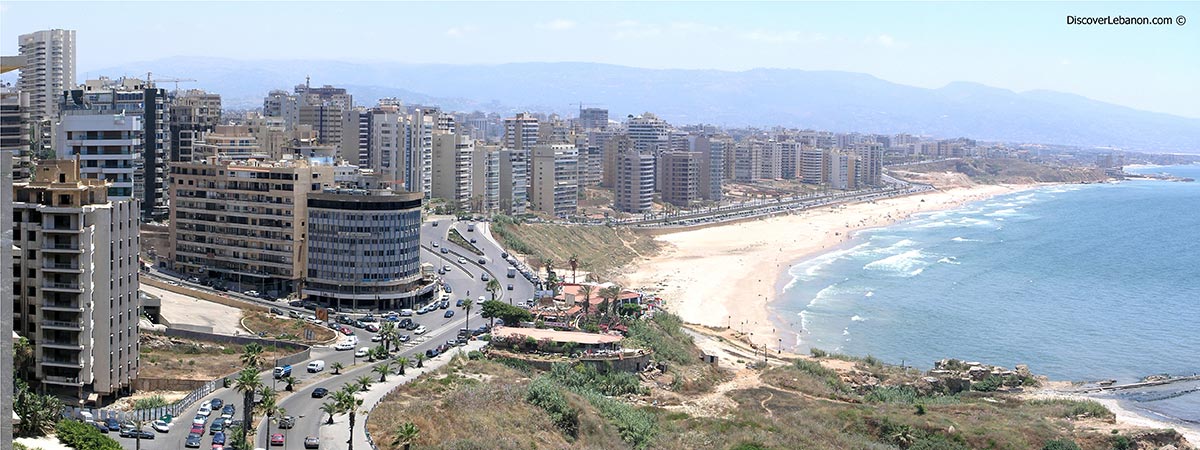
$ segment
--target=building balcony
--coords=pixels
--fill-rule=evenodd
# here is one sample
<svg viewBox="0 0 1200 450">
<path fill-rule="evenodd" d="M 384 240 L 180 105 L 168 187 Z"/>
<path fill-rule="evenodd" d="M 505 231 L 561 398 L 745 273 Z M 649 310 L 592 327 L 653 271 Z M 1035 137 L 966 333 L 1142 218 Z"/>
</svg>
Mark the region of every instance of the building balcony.
<svg viewBox="0 0 1200 450">
<path fill-rule="evenodd" d="M 77 360 L 63 359 L 53 359 L 47 358 L 38 361 L 42 366 L 47 366 L 82 369 L 83 363 Z"/>
<path fill-rule="evenodd" d="M 77 234 L 82 232 L 82 230 L 71 226 L 66 226 L 50 224 L 49 226 L 43 226 L 42 231 L 46 233 L 66 233 Z"/>
<path fill-rule="evenodd" d="M 78 377 L 52 376 L 45 376 L 41 379 L 44 383 L 60 385 L 73 386 L 80 386 L 83 384 Z"/>
<path fill-rule="evenodd" d="M 45 302 L 41 304 L 41 309 L 45 311 L 75 312 L 83 312 L 83 306 L 66 302 Z"/>
<path fill-rule="evenodd" d="M 39 323 L 43 329 L 52 329 L 76 331 L 82 331 L 83 326 L 81 321 L 71 321 L 49 320 L 43 320 Z"/>
<path fill-rule="evenodd" d="M 75 253 L 82 253 L 83 250 L 78 243 L 66 243 L 44 242 L 41 249 L 44 252 L 52 252 Z"/>
<path fill-rule="evenodd" d="M 68 263 L 53 263 L 47 262 L 42 266 L 42 270 L 46 272 L 70 273 L 79 274 L 83 273 L 83 269 L 76 264 Z"/>
<path fill-rule="evenodd" d="M 51 348 L 67 350 L 73 350 L 82 351 L 84 347 L 82 343 L 63 340 L 64 341 L 46 340 L 37 344 L 45 348 Z"/>
<path fill-rule="evenodd" d="M 83 293 L 83 287 L 77 283 L 67 283 L 43 282 L 42 289 L 46 291 L 79 293 Z"/>
</svg>

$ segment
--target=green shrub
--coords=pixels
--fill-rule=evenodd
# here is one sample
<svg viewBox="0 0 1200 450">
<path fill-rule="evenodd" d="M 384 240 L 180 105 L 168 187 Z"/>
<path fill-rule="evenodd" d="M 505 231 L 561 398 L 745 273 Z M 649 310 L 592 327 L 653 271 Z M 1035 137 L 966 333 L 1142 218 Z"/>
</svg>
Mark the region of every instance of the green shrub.
<svg viewBox="0 0 1200 450">
<path fill-rule="evenodd" d="M 752 442 L 748 443 L 742 443 L 734 446 L 729 449 L 731 450 L 768 450 L 768 447 L 756 442 Z"/>
<path fill-rule="evenodd" d="M 168 403 L 162 395 L 155 395 L 153 396 L 139 399 L 135 401 L 133 407 L 138 410 L 156 408 L 166 406 Z"/>
<path fill-rule="evenodd" d="M 653 349 L 656 357 L 685 365 L 698 363 L 698 355 L 695 350 L 692 338 L 682 331 L 682 321 L 677 315 L 659 311 L 651 319 L 635 320 L 629 324 L 628 336 L 623 345 L 628 347 Z"/>
<path fill-rule="evenodd" d="M 1080 447 L 1074 442 L 1070 440 L 1053 440 L 1047 442 L 1042 448 L 1042 450 L 1080 450 Z"/>
<path fill-rule="evenodd" d="M 820 358 L 827 357 L 829 354 L 825 351 L 815 347 L 810 349 L 810 354 L 815 358 Z"/>
<path fill-rule="evenodd" d="M 469 360 L 478 360 L 483 359 L 484 356 L 482 352 L 475 350 L 471 351 L 467 354 Z"/>
<path fill-rule="evenodd" d="M 1092 417 L 1106 419 L 1115 417 L 1115 415 L 1103 405 L 1098 402 L 1091 400 L 1059 399 L 1046 399 L 1044 400 L 1033 400 L 1029 402 L 1031 405 L 1044 406 L 1054 406 L 1063 408 L 1056 416 L 1064 418 Z"/>
<path fill-rule="evenodd" d="M 56 427 L 56 435 L 61 442 L 69 447 L 78 450 L 122 450 L 121 445 L 116 441 L 100 433 L 95 427 L 78 421 L 70 420 L 60 420 Z"/>
<path fill-rule="evenodd" d="M 1117 435 L 1112 438 L 1113 450 L 1131 450 L 1137 447 L 1135 445 L 1128 437 L 1121 435 Z"/>
<path fill-rule="evenodd" d="M 794 361 L 794 366 L 798 369 L 812 375 L 825 381 L 828 386 L 836 391 L 843 392 L 847 392 L 850 390 L 841 380 L 836 371 L 825 367 L 817 362 L 802 359 Z"/>
<path fill-rule="evenodd" d="M 601 373 L 595 369 L 591 365 L 579 363 L 574 365 L 562 364 L 553 365 L 549 374 L 552 380 L 573 391 L 579 392 L 587 390 L 594 390 L 599 393 L 608 396 L 619 396 L 633 394 L 642 394 L 646 392 L 637 376 L 627 372 L 613 371 L 606 373 Z"/>
<path fill-rule="evenodd" d="M 935 434 L 930 434 L 919 438 L 907 449 L 910 450 L 969 450 L 968 447 L 960 443 L 950 440 L 943 436 Z"/>
<path fill-rule="evenodd" d="M 1003 386 L 1004 381 L 1000 376 L 992 375 L 981 381 L 972 384 L 971 389 L 976 391 L 985 392 L 992 392 Z"/>
<path fill-rule="evenodd" d="M 526 397 L 527 402 L 544 410 L 549 415 L 552 422 L 570 436 L 576 437 L 578 433 L 578 411 L 569 405 L 563 393 L 561 388 L 547 378 L 541 377 L 530 383 Z"/>
<path fill-rule="evenodd" d="M 658 431 L 658 426 L 656 418 L 652 413 L 636 408 L 620 401 L 605 397 L 594 391 L 587 391 L 583 395 L 594 407 L 618 429 L 624 441 L 637 449 L 644 449 L 649 447 Z"/>
</svg>

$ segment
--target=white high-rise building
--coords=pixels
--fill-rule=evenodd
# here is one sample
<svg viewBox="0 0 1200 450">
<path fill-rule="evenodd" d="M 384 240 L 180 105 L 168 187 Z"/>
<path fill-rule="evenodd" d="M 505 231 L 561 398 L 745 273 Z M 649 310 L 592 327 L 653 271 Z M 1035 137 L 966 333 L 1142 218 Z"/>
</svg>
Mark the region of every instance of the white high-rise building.
<svg viewBox="0 0 1200 450">
<path fill-rule="evenodd" d="M 56 140 L 58 144 L 57 155 L 59 159 L 79 159 L 81 176 L 85 178 L 109 181 L 108 197 L 113 199 L 144 198 L 145 178 L 143 151 L 143 135 L 144 129 L 141 116 L 90 110 L 65 110 L 62 116 Z"/>
<path fill-rule="evenodd" d="M 40 127 L 38 149 L 52 148 L 54 132 L 52 127 L 57 120 L 60 105 L 58 99 L 64 91 L 73 88 L 76 83 L 76 34 L 75 30 L 52 29 L 39 31 L 19 36 L 19 52 L 25 59 L 25 65 L 20 71 L 18 86 L 20 91 L 30 93 L 30 119 Z"/>
<path fill-rule="evenodd" d="M 566 217 L 576 213 L 578 196 L 578 150 L 572 145 L 536 145 L 532 155 L 533 174 L 531 186 L 530 206 L 535 210 L 545 212 L 557 217 Z"/>
<path fill-rule="evenodd" d="M 515 117 L 504 119 L 504 128 L 503 147 L 511 149 L 520 149 L 532 151 L 534 146 L 539 144 L 539 120 L 528 113 L 518 113 Z"/>
<path fill-rule="evenodd" d="M 15 263 L 15 314 L 11 317 L 16 331 L 33 342 L 35 365 L 28 369 L 42 384 L 63 394 L 75 395 L 78 399 L 97 401 L 129 389 L 139 370 L 138 323 L 139 319 L 138 274 L 139 260 L 138 211 L 136 199 L 128 198 L 120 200 L 109 198 L 107 181 L 81 178 L 75 160 L 52 160 L 39 162 L 30 182 L 15 185 L 13 203 Z"/>
<path fill-rule="evenodd" d="M 412 192 L 422 192 L 427 199 L 432 197 L 432 161 L 433 135 L 435 127 L 434 119 L 418 108 L 408 116 L 404 126 L 405 135 L 404 168 L 405 173 L 404 182 L 405 190 Z"/>
<path fill-rule="evenodd" d="M 498 146 L 476 145 L 472 154 L 471 166 L 472 170 L 471 183 L 471 212 L 491 214 L 499 210 L 500 174 L 500 154 Z"/>
<path fill-rule="evenodd" d="M 528 202 L 528 191 L 529 181 L 527 177 L 530 151 L 519 149 L 510 149 L 504 148 L 499 151 L 499 208 L 503 213 L 511 215 L 525 215 Z"/>
<path fill-rule="evenodd" d="M 620 211 L 632 213 L 644 213 L 649 211 L 652 207 L 655 180 L 654 175 L 655 157 L 647 151 L 640 151 L 630 148 L 624 148 L 615 157 L 614 208 Z"/>
<path fill-rule="evenodd" d="M 648 112 L 638 116 L 629 118 L 625 123 L 626 133 L 633 142 L 635 149 L 655 151 L 655 157 L 658 152 L 668 150 L 670 143 L 670 125 L 653 114 Z"/>
</svg>

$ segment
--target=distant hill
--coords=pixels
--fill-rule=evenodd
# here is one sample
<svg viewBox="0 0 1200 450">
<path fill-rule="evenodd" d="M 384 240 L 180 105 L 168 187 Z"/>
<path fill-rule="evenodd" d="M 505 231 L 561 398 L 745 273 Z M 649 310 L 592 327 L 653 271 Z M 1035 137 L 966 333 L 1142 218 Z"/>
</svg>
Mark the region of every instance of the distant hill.
<svg viewBox="0 0 1200 450">
<path fill-rule="evenodd" d="M 435 104 L 454 110 L 509 113 L 522 110 L 573 113 L 581 102 L 606 106 L 613 118 L 650 111 L 676 124 L 706 123 L 729 126 L 781 126 L 879 133 L 911 132 L 938 136 L 1084 146 L 1108 146 L 1131 150 L 1200 153 L 1200 120 L 1137 110 L 1069 94 L 1047 91 L 1017 92 L 959 81 L 935 90 L 902 85 L 851 72 L 757 69 L 740 72 L 709 70 L 660 70 L 591 63 L 518 63 L 498 65 L 437 65 L 390 63 L 360 63 L 336 61 L 243 61 L 227 59 L 177 57 L 85 72 L 87 76 L 155 73 L 167 76 L 194 78 L 200 82 L 185 84 L 221 93 L 231 107 L 255 107 L 269 89 L 289 89 L 311 75 L 313 85 L 329 84 L 349 88 L 360 104 L 372 104 L 377 97 L 396 96 L 408 103 Z"/>
</svg>

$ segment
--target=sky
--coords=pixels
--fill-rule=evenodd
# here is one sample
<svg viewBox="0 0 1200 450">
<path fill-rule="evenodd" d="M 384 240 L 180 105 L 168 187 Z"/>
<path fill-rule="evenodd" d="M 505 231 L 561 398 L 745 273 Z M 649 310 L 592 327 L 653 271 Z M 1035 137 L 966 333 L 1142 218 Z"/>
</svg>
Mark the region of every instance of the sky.
<svg viewBox="0 0 1200 450">
<path fill-rule="evenodd" d="M 647 68 L 746 70 L 759 67 L 860 72 L 905 85 L 935 88 L 960 80 L 1018 91 L 1043 89 L 1070 93 L 1144 110 L 1200 119 L 1200 2 L 1081 3 L 811 2 L 638 2 L 423 3 L 401 2 L 35 2 L 1 0 L 0 5 L 0 53 L 16 54 L 18 35 L 46 28 L 76 29 L 79 75 L 107 67 L 174 56 L 222 57 L 246 60 L 289 59 L 470 64 L 573 61 L 606 63 Z M 1187 17 L 1186 25 L 1067 25 L 1067 16 Z"/>
</svg>

